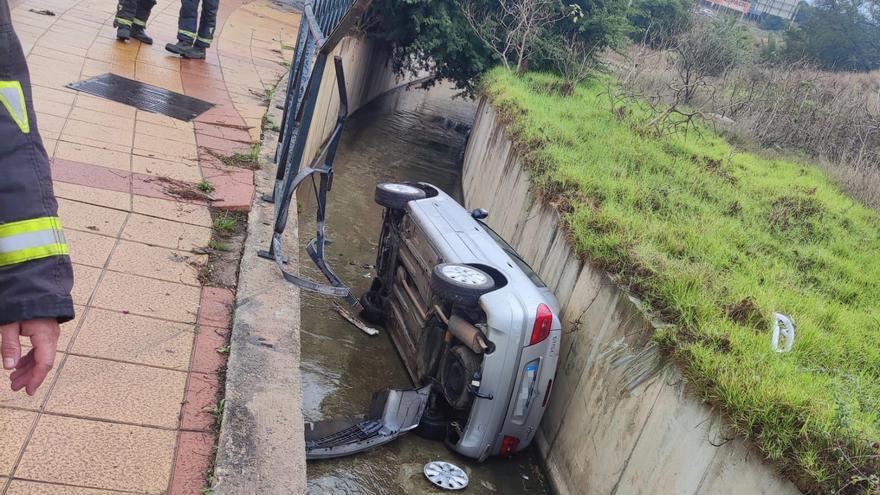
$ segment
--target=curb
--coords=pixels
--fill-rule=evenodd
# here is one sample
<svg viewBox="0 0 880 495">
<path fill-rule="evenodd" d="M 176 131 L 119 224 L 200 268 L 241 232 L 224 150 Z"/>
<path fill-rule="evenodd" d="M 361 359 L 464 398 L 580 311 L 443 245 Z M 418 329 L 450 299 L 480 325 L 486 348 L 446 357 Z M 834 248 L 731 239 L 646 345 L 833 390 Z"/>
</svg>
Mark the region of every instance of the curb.
<svg viewBox="0 0 880 495">
<path fill-rule="evenodd" d="M 300 371 L 300 301 L 298 288 L 284 281 L 274 263 L 256 256 L 257 250 L 266 248 L 272 235 L 274 220 L 274 206 L 254 196 L 248 222 L 248 232 L 241 263 L 227 372 L 225 404 L 216 460 L 213 492 L 217 495 L 250 493 L 269 494 L 306 493 L 306 470 Z M 271 163 L 278 137 L 276 131 L 265 131 L 262 142 L 261 168 L 254 173 L 257 191 L 271 191 L 274 184 L 274 167 Z M 280 122 L 282 112 L 276 108 L 285 98 L 283 91 L 277 91 L 269 107 L 268 114 L 271 121 Z M 286 231 L 288 246 L 297 246 L 297 214 L 291 214 Z M 295 249 L 290 254 L 290 270 L 297 271 L 297 253 Z M 277 88 L 286 88 L 286 76 L 278 83 Z"/>
</svg>

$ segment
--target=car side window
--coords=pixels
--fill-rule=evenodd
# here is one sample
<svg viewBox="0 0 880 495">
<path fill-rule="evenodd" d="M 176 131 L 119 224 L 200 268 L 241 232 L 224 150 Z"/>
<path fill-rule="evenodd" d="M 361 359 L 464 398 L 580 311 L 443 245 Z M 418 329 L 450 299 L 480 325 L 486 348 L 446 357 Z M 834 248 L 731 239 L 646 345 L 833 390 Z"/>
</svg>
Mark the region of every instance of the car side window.
<svg viewBox="0 0 880 495">
<path fill-rule="evenodd" d="M 546 287 L 546 285 L 537 274 L 501 236 L 499 235 L 485 223 L 480 220 L 477 220 L 484 229 L 493 239 L 512 259 L 517 266 L 523 271 L 536 286 L 541 287 Z"/>
</svg>

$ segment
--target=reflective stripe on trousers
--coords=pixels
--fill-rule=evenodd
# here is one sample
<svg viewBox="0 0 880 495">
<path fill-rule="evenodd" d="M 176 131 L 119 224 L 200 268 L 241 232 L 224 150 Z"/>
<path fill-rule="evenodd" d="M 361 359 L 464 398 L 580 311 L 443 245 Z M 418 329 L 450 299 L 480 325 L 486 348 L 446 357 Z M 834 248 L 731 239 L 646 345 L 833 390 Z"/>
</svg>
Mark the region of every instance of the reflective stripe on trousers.
<svg viewBox="0 0 880 495">
<path fill-rule="evenodd" d="M 69 249 L 62 230 L 60 221 L 58 217 L 44 217 L 9 223 L 0 225 L 0 267 L 42 258 L 69 254 Z"/>
</svg>

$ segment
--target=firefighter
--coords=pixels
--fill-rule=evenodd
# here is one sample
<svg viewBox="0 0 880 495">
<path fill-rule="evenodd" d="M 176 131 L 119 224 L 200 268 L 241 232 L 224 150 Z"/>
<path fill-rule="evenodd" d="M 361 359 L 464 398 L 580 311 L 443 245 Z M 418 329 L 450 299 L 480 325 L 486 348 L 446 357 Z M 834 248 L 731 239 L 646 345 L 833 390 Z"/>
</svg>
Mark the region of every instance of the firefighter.
<svg viewBox="0 0 880 495">
<path fill-rule="evenodd" d="M 114 25 L 117 29 L 117 39 L 124 41 L 133 38 L 149 45 L 153 45 L 153 40 L 145 31 L 146 24 L 152 9 L 156 5 L 156 0 L 119 0 L 117 7 L 117 14 L 114 20 Z"/>
<path fill-rule="evenodd" d="M 206 55 L 206 50 L 211 45 L 216 24 L 216 20 L 219 7 L 219 0 L 182 0 L 179 16 L 177 42 L 176 44 L 166 43 L 166 50 L 190 59 L 204 59 Z M 201 2 L 201 13 L 200 18 L 198 10 L 199 4 Z"/>
<path fill-rule="evenodd" d="M 57 204 L 53 191 L 48 157 L 37 129 L 32 103 L 30 79 L 21 45 L 12 27 L 7 0 L 0 0 L 0 83 L 0 207 L 0 340 L 0 354 L 4 370 L 11 370 L 11 388 L 16 391 L 23 389 L 32 396 L 53 366 L 60 329 L 59 324 L 73 319 L 74 311 L 71 295 L 73 276 L 68 250 L 57 214 Z M 28 337 L 33 348 L 22 356 L 20 337 Z"/>
</svg>

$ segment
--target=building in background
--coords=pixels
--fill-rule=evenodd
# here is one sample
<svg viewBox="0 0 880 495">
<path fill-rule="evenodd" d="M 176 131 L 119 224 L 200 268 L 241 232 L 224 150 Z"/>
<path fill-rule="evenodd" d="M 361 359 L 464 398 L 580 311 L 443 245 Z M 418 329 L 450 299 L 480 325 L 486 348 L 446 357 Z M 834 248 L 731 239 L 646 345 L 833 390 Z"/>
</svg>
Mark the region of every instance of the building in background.
<svg viewBox="0 0 880 495">
<path fill-rule="evenodd" d="M 749 13 L 751 16 L 756 17 L 764 14 L 777 16 L 783 19 L 792 20 L 798 11 L 799 0 L 754 0 L 751 4 L 751 9 Z"/>
<path fill-rule="evenodd" d="M 742 16 L 749 15 L 751 11 L 750 8 L 754 6 L 748 0 L 699 0 L 698 4 L 704 7 L 704 10 L 707 6 L 715 11 L 721 11 L 725 10 Z M 697 11 L 698 13 L 707 14 L 712 12 Z"/>
</svg>

